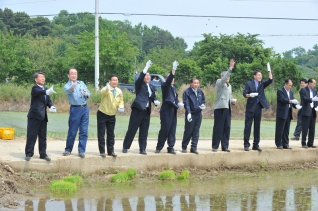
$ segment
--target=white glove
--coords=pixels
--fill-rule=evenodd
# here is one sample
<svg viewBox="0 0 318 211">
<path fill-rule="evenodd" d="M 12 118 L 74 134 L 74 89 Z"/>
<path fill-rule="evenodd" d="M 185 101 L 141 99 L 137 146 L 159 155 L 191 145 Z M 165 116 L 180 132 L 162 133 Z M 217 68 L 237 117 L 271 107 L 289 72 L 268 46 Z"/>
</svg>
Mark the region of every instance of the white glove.
<svg viewBox="0 0 318 211">
<path fill-rule="evenodd" d="M 252 98 L 259 95 L 257 94 L 259 93 L 250 93 L 250 97 L 252 97 Z"/>
<path fill-rule="evenodd" d="M 192 120 L 192 117 L 190 112 L 187 116 L 188 123 L 189 122 L 193 121 Z"/>
<path fill-rule="evenodd" d="M 105 88 L 106 86 L 106 90 L 109 90 L 109 82 L 107 82 Z"/>
<path fill-rule="evenodd" d="M 74 89 L 75 89 L 76 85 L 77 87 L 77 82 L 75 81 L 74 83 L 72 80 L 72 83 L 71 88 Z"/>
<path fill-rule="evenodd" d="M 271 72 L 271 70 L 269 62 L 267 64 L 267 68 L 268 72 Z"/>
<path fill-rule="evenodd" d="M 177 66 L 179 65 L 177 61 L 174 61 L 173 64 L 173 69 L 176 70 L 177 70 Z"/>
<path fill-rule="evenodd" d="M 144 67 L 143 73 L 146 74 L 149 68 L 152 64 L 151 60 L 149 60 L 146 64 L 145 69 Z"/>
<path fill-rule="evenodd" d="M 312 101 L 318 101 L 318 97 L 316 96 L 312 98 Z"/>
<path fill-rule="evenodd" d="M 46 95 L 50 95 L 52 93 L 56 93 L 53 89 L 53 85 L 51 88 L 46 90 Z"/>
<path fill-rule="evenodd" d="M 291 100 L 293 104 L 297 105 L 298 103 L 297 99 L 292 99 L 294 100 Z"/>
<path fill-rule="evenodd" d="M 155 100 L 154 103 L 156 106 L 160 105 L 160 102 L 157 100 Z"/>
<path fill-rule="evenodd" d="M 179 102 L 178 105 L 178 107 L 184 107 L 184 104 L 181 102 Z"/>
<path fill-rule="evenodd" d="M 120 112 L 124 112 L 124 107 L 120 108 L 118 108 L 119 113 Z"/>
<path fill-rule="evenodd" d="M 315 110 L 318 111 L 318 107 L 316 107 Z"/>
<path fill-rule="evenodd" d="M 87 91 L 86 90 L 82 90 L 81 93 L 83 96 L 87 97 L 88 95 Z"/>
<path fill-rule="evenodd" d="M 207 107 L 203 104 L 198 107 L 202 110 L 203 110 Z"/>
<path fill-rule="evenodd" d="M 301 109 L 303 107 L 300 105 L 296 105 L 297 110 L 298 109 Z"/>
<path fill-rule="evenodd" d="M 49 108 L 50 113 L 51 112 L 55 112 L 54 113 L 56 112 L 56 107 L 52 106 Z"/>
</svg>

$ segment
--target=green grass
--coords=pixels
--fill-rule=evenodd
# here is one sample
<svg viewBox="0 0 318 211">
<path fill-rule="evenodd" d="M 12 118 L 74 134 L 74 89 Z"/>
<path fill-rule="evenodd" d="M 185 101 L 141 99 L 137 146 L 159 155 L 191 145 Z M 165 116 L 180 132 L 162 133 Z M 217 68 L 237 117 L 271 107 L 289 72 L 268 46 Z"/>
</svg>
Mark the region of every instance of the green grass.
<svg viewBox="0 0 318 211">
<path fill-rule="evenodd" d="M 26 137 L 27 119 L 27 112 L 0 112 L 0 127 L 11 127 L 15 129 L 15 137 Z M 64 139 L 67 137 L 68 125 L 68 119 L 69 115 L 65 113 L 49 113 L 48 116 L 49 120 L 48 124 L 47 135 L 48 138 L 57 138 Z M 115 138 L 119 139 L 123 139 L 126 133 L 128 126 L 129 120 L 129 116 L 124 116 L 116 115 Z M 207 119 L 203 119 L 200 130 L 200 139 L 208 139 L 212 138 L 212 132 L 214 123 L 214 119 L 212 117 Z M 230 139 L 243 139 L 244 120 L 231 120 L 231 130 Z M 261 121 L 261 138 L 271 138 L 271 139 L 275 137 L 275 121 Z M 160 128 L 160 117 L 151 117 L 151 122 L 150 124 L 148 138 L 151 139 L 157 139 Z M 95 114 L 90 114 L 90 118 L 88 132 L 89 133 L 88 137 L 92 139 L 97 139 L 97 122 Z M 184 117 L 179 117 L 177 122 L 176 137 L 178 139 L 182 139 L 184 130 Z M 292 137 L 296 123 L 295 118 L 291 123 L 290 130 L 290 137 Z M 316 130 L 316 135 L 318 135 L 318 130 Z"/>
<path fill-rule="evenodd" d="M 182 173 L 177 176 L 177 179 L 180 180 L 184 180 L 189 178 L 189 171 L 188 170 L 184 170 Z"/>
<path fill-rule="evenodd" d="M 137 171 L 135 169 L 131 168 L 130 167 L 127 171 L 126 169 L 126 173 L 129 179 L 131 179 L 135 177 L 137 173 Z"/>
<path fill-rule="evenodd" d="M 160 173 L 159 172 L 158 179 L 161 180 L 174 180 L 175 178 L 175 172 L 172 170 L 166 170 L 168 171 L 164 171 Z"/>
<path fill-rule="evenodd" d="M 135 169 L 131 168 L 127 169 L 126 171 L 117 173 L 117 174 L 111 177 L 111 182 L 114 183 L 120 183 L 127 182 L 132 179 L 136 176 L 137 172 Z"/>
<path fill-rule="evenodd" d="M 78 186 L 84 183 L 83 182 L 83 181 L 81 177 L 77 176 L 70 176 L 63 178 L 63 181 L 70 182 Z"/>
<path fill-rule="evenodd" d="M 50 184 L 50 190 L 55 193 L 63 193 L 70 194 L 75 193 L 76 189 L 76 184 L 62 180 L 52 180 Z"/>
</svg>

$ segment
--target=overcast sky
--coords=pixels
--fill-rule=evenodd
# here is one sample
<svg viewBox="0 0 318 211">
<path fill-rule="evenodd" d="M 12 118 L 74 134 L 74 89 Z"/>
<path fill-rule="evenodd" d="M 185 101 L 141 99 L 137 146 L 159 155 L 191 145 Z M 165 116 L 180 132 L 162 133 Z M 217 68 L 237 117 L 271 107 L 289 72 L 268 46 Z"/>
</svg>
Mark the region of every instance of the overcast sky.
<svg viewBox="0 0 318 211">
<path fill-rule="evenodd" d="M 188 45 L 188 49 L 192 48 L 194 43 L 203 39 L 202 33 L 211 33 L 214 35 L 243 33 L 260 34 L 259 39 L 263 40 L 266 47 L 272 47 L 276 52 L 281 53 L 299 46 L 303 47 L 307 50 L 318 44 L 318 0 L 162 0 L 158 1 L 154 0 L 112 0 L 99 0 L 99 13 L 119 13 L 158 14 L 181 15 L 210 16 L 251 17 L 278 18 L 316 19 L 312 21 L 290 20 L 270 20 L 230 18 L 196 17 L 179 17 L 112 15 L 101 15 L 105 18 L 112 20 L 128 20 L 134 25 L 141 23 L 150 26 L 157 26 L 172 33 L 172 35 L 184 38 Z M 57 14 L 62 10 L 66 10 L 71 13 L 84 12 L 95 12 L 95 0 L 0 0 L 0 9 L 9 8 L 14 12 L 23 11 L 31 15 L 40 15 Z M 315 36 L 299 36 L 301 35 L 317 35 Z"/>
</svg>

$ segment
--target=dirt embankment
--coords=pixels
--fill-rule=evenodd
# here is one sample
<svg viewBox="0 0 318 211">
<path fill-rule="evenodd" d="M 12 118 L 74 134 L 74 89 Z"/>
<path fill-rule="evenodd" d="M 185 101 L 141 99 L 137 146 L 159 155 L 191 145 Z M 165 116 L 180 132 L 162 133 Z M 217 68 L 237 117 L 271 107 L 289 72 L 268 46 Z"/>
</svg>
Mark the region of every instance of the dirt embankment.
<svg viewBox="0 0 318 211">
<path fill-rule="evenodd" d="M 32 190 L 36 187 L 37 188 L 49 185 L 50 181 L 57 179 L 60 179 L 73 173 L 70 172 L 42 174 L 42 172 L 16 172 L 8 165 L 0 162 L 0 207 L 12 208 L 16 208 L 20 205 L 15 201 L 33 199 L 37 196 Z M 188 168 L 191 179 L 202 180 L 214 179 L 218 177 L 228 177 L 232 175 L 249 178 L 257 176 L 258 173 L 264 172 L 293 171 L 296 169 L 301 169 L 305 170 L 310 169 L 318 169 L 318 163 L 311 162 L 313 163 L 293 164 L 285 164 L 268 166 L 264 165 L 251 165 L 232 167 L 222 166 L 218 168 L 209 168 L 201 169 L 194 166 Z M 78 174 L 84 178 L 84 181 L 89 181 L 91 183 L 95 181 L 103 181 L 107 180 L 117 172 L 113 169 L 106 170 L 108 171 L 103 170 L 94 174 L 88 175 Z M 140 181 L 145 182 L 150 182 L 158 179 L 158 176 L 160 172 L 167 169 L 144 169 L 142 174 L 137 174 L 137 178 L 136 182 Z M 176 175 L 180 173 L 185 169 L 175 168 Z"/>
</svg>

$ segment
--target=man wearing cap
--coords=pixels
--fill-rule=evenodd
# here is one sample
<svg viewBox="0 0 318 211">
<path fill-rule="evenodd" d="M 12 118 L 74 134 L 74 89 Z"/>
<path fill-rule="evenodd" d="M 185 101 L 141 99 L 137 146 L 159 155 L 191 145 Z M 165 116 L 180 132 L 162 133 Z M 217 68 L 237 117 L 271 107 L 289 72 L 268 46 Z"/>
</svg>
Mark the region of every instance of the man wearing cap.
<svg viewBox="0 0 318 211">
<path fill-rule="evenodd" d="M 78 129 L 79 131 L 78 157 L 85 158 L 86 145 L 88 137 L 89 112 L 89 108 L 87 105 L 87 101 L 90 96 L 90 92 L 87 88 L 84 82 L 77 80 L 78 75 L 76 68 L 70 68 L 68 74 L 69 81 L 65 84 L 64 89 L 67 95 L 70 106 L 70 114 L 68 122 L 69 127 L 68 132 L 66 143 L 66 147 L 63 155 L 67 156 L 71 154 L 75 140 Z"/>
</svg>

